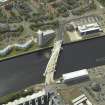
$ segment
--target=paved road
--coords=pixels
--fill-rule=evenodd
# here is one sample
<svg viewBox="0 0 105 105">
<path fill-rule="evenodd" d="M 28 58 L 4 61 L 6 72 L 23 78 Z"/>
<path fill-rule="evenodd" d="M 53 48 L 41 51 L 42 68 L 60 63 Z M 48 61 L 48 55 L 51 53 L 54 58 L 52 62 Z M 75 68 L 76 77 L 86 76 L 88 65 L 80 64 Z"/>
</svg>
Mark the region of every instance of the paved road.
<svg viewBox="0 0 105 105">
<path fill-rule="evenodd" d="M 54 82 L 54 72 L 56 72 L 55 67 L 56 69 L 58 58 L 60 53 L 62 42 L 62 40 L 58 40 L 60 41 L 56 41 L 54 44 L 54 47 L 53 47 L 51 56 L 46 67 L 44 75 L 45 75 L 45 81 L 46 85 L 50 84 Z"/>
<path fill-rule="evenodd" d="M 0 62 L 0 96 L 10 93 L 17 90 L 22 89 L 28 86 L 42 81 L 44 71 L 46 67 L 48 60 L 45 56 L 47 54 L 43 54 L 43 52 L 38 52 L 40 53 L 35 53 L 23 56 L 18 57 L 13 59 L 2 62 Z M 74 43 L 70 45 L 63 46 L 63 50 L 62 50 L 58 60 L 58 64 L 56 70 L 58 71 L 54 74 L 57 76 L 55 76 L 56 78 L 60 76 L 64 73 L 73 71 L 76 70 L 80 70 L 78 69 L 93 67 L 93 66 L 105 64 L 105 59 L 101 59 L 104 58 L 105 58 L 105 37 L 101 37 L 103 38 L 98 38 L 86 41 L 75 43 Z"/>
</svg>

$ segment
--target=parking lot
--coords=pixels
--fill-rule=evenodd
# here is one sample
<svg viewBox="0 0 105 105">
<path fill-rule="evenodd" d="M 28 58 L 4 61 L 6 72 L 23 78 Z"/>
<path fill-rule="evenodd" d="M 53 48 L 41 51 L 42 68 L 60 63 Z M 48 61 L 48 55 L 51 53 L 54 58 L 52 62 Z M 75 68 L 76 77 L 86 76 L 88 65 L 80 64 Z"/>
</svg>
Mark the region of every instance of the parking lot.
<svg viewBox="0 0 105 105">
<path fill-rule="evenodd" d="M 80 26 L 85 24 L 96 23 L 94 22 L 100 23 L 101 20 L 102 22 L 102 17 L 100 16 L 96 16 L 92 15 L 94 16 L 89 16 L 83 17 L 79 19 L 77 19 L 74 21 L 73 22 L 78 26 Z"/>
</svg>

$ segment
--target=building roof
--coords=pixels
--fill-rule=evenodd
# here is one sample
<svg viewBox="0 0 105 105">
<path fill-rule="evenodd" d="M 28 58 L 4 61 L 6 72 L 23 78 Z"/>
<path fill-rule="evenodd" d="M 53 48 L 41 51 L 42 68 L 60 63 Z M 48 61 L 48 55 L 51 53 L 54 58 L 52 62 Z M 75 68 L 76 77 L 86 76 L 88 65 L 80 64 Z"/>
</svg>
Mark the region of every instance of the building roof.
<svg viewBox="0 0 105 105">
<path fill-rule="evenodd" d="M 3 28 L 8 27 L 8 24 L 4 23 L 0 23 L 0 27 Z"/>
<path fill-rule="evenodd" d="M 32 40 L 27 41 L 26 43 L 20 44 L 16 44 L 13 46 L 20 48 L 27 48 L 32 42 Z"/>
<path fill-rule="evenodd" d="M 38 29 L 37 34 L 42 34 L 43 32 L 43 36 L 50 34 L 52 34 L 56 32 L 53 30 L 47 30 L 43 31 L 39 30 Z"/>
<path fill-rule="evenodd" d="M 13 46 L 8 45 L 7 47 L 2 50 L 0 50 L 0 55 L 3 55 L 9 51 L 12 47 Z"/>
<path fill-rule="evenodd" d="M 7 0 L 0 0 L 0 2 L 5 2 L 9 0 Z"/>
<path fill-rule="evenodd" d="M 40 29 L 39 31 L 38 29 L 37 34 L 42 34 L 43 33 Z"/>
<path fill-rule="evenodd" d="M 43 91 L 39 91 L 38 93 L 35 93 L 31 95 L 24 97 L 21 98 L 12 102 L 10 102 L 6 104 L 3 105 L 14 105 L 23 103 L 29 101 L 33 99 L 35 99 L 39 97 L 44 96 L 46 94 L 44 90 L 41 90 Z"/>
<path fill-rule="evenodd" d="M 102 30 L 100 26 L 98 25 L 100 24 L 94 23 L 90 24 L 88 24 L 80 26 L 78 26 L 78 30 L 81 32 L 85 32 L 90 31 L 97 30 L 97 29 L 101 31 Z"/>
<path fill-rule="evenodd" d="M 86 97 L 85 96 L 85 94 L 83 94 L 81 95 L 76 98 L 72 100 L 72 103 L 74 103 L 81 99 L 82 98 Z"/>
<path fill-rule="evenodd" d="M 77 71 L 64 74 L 63 73 L 63 78 L 64 80 L 71 79 L 82 76 L 87 75 L 88 75 L 88 73 L 87 69 L 85 69 Z"/>
</svg>

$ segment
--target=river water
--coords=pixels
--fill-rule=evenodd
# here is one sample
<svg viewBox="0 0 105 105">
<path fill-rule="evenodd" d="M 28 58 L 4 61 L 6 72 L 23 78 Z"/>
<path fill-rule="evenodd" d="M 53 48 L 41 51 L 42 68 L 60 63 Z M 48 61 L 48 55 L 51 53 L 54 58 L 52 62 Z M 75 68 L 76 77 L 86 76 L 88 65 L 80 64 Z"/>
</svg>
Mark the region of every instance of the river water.
<svg viewBox="0 0 105 105">
<path fill-rule="evenodd" d="M 49 48 L 49 50 L 47 50 L 41 51 L 26 55 L 18 57 L 4 61 L 0 62 L 0 96 L 2 96 L 18 90 L 22 89 L 26 87 L 34 84 L 39 83 L 44 80 L 43 75 L 43 73 L 45 69 L 47 63 L 51 53 Z M 62 49 L 59 57 L 58 62 L 56 69 L 55 78 L 61 77 L 60 76 L 64 73 L 65 73 L 81 69 L 86 68 L 88 68 L 96 66 L 105 64 L 105 37 L 100 37 L 102 38 L 97 38 L 85 41 L 69 44 L 63 46 L 63 51 Z"/>
</svg>

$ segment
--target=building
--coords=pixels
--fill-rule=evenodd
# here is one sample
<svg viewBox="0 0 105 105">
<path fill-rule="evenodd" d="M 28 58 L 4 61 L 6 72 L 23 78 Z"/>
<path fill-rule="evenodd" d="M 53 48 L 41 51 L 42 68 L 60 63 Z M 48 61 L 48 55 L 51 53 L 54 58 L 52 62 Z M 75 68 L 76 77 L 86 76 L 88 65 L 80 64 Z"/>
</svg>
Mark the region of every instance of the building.
<svg viewBox="0 0 105 105">
<path fill-rule="evenodd" d="M 86 94 L 83 94 L 79 96 L 72 100 L 73 105 L 91 105 L 93 104 L 89 101 L 91 100 L 87 100 L 89 99 L 84 95 Z"/>
<path fill-rule="evenodd" d="M 6 56 L 13 48 L 20 49 L 25 49 L 29 48 L 32 44 L 33 40 L 29 40 L 25 43 L 21 44 L 16 43 L 16 44 L 9 45 L 4 48 L 0 50 L 0 56 Z"/>
<path fill-rule="evenodd" d="M 10 30 L 9 27 L 10 26 L 6 23 L 0 23 L 0 33 L 2 33 L 6 32 Z"/>
<path fill-rule="evenodd" d="M 64 82 L 73 82 L 71 81 L 76 82 L 74 81 L 78 82 L 84 79 L 87 79 L 88 77 L 88 73 L 87 69 L 83 69 L 83 70 L 76 71 L 68 73 L 62 75 L 63 81 Z"/>
<path fill-rule="evenodd" d="M 39 46 L 42 46 L 48 43 L 48 41 L 49 41 L 54 38 L 55 35 L 55 31 L 53 30 L 48 30 L 44 31 L 38 30 L 37 35 L 37 42 Z"/>
<path fill-rule="evenodd" d="M 1 3 L 2 1 L 2 3 L 7 1 L 9 0 L 0 0 Z"/>
<path fill-rule="evenodd" d="M 32 41 L 34 40 L 29 40 L 25 43 L 21 44 L 16 43 L 18 44 L 14 44 L 14 47 L 20 49 L 25 49 L 29 48 L 32 44 Z"/>
<path fill-rule="evenodd" d="M 5 56 L 11 51 L 13 47 L 10 45 L 8 45 L 8 46 L 1 50 L 0 51 L 0 56 Z"/>
<path fill-rule="evenodd" d="M 39 93 L 34 93 L 31 95 L 29 95 L 25 97 L 23 97 L 19 99 L 15 100 L 13 102 L 9 102 L 6 104 L 2 104 L 5 105 L 48 105 L 48 101 L 49 103 L 48 99 L 49 101 L 48 97 L 49 99 L 48 94 L 45 94 L 47 93 L 43 90 L 41 91 L 37 92 Z"/>
<path fill-rule="evenodd" d="M 0 0 L 0 6 L 3 7 L 7 6 L 12 0 Z"/>
<path fill-rule="evenodd" d="M 81 35 L 87 35 L 92 34 L 97 32 L 101 32 L 102 30 L 100 26 L 98 25 L 100 24 L 94 23 L 90 24 L 88 24 L 80 26 L 78 26 L 78 30 Z"/>
<path fill-rule="evenodd" d="M 0 0 L 0 6 L 7 4 L 6 5 L 10 2 L 8 1 L 12 1 L 10 0 Z"/>
<path fill-rule="evenodd" d="M 38 30 L 37 35 L 37 42 L 39 46 L 43 45 L 43 32 L 40 30 Z"/>
</svg>

